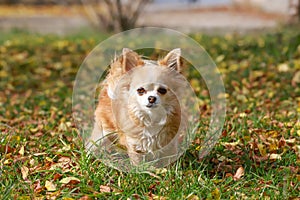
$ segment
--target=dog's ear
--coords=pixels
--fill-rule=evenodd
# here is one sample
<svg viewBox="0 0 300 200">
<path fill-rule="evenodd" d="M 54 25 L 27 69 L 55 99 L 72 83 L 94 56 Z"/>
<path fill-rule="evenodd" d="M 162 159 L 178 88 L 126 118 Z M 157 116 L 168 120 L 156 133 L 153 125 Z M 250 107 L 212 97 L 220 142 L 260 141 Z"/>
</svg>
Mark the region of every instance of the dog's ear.
<svg viewBox="0 0 300 200">
<path fill-rule="evenodd" d="M 130 49 L 126 48 L 123 48 L 122 53 L 122 61 L 121 59 L 123 73 L 128 71 L 135 67 L 140 66 L 138 65 L 143 65 L 144 63 L 143 61 L 138 54 Z"/>
<path fill-rule="evenodd" d="M 175 70 L 180 71 L 181 65 L 181 50 L 180 48 L 176 48 L 171 51 L 161 60 L 159 62 L 160 65 L 163 65 Z"/>
</svg>

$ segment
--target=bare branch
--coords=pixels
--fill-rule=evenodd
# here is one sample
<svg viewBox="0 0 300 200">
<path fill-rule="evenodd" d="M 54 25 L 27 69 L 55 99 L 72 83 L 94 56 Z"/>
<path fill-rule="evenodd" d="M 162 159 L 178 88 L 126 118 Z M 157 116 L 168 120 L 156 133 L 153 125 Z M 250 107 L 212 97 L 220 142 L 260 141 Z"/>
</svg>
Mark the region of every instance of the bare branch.
<svg viewBox="0 0 300 200">
<path fill-rule="evenodd" d="M 152 2 L 152 0 L 136 0 L 132 1 L 116 0 L 98 0 L 98 6 L 99 7 L 95 8 L 91 1 L 85 0 L 81 0 L 87 12 L 89 17 L 92 21 L 92 22 L 98 26 L 101 24 L 108 31 L 127 30 L 135 27 L 137 21 L 142 11 L 148 3 Z"/>
</svg>

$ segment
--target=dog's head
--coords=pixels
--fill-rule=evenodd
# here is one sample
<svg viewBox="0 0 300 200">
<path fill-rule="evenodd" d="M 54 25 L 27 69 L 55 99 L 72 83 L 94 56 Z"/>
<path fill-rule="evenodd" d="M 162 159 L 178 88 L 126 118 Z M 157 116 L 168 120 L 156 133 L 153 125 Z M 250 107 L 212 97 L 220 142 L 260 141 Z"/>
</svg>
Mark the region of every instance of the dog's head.
<svg viewBox="0 0 300 200">
<path fill-rule="evenodd" d="M 121 69 L 116 67 L 112 69 L 111 73 L 117 69 L 123 74 L 123 78 L 120 77 L 119 86 L 116 92 L 122 91 L 121 95 L 118 95 L 123 102 L 126 101 L 129 108 L 137 118 L 150 118 L 151 123 L 163 123 L 165 120 L 167 115 L 174 113 L 180 105 L 179 106 L 178 96 L 181 92 L 180 90 L 184 84 L 183 83 L 184 81 L 180 73 L 181 65 L 181 49 L 175 49 L 169 52 L 164 58 L 157 61 L 148 60 L 144 60 L 135 52 L 128 49 L 124 49 L 120 63 Z"/>
</svg>

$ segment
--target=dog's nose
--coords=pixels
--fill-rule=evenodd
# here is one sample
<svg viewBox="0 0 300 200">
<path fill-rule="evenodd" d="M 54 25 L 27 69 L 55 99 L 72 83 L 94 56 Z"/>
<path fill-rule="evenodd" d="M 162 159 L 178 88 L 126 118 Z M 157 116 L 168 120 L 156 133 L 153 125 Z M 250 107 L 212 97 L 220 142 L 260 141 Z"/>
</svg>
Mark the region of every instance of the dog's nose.
<svg viewBox="0 0 300 200">
<path fill-rule="evenodd" d="M 149 96 L 148 99 L 149 103 L 155 103 L 156 99 L 156 97 L 154 96 Z"/>
</svg>

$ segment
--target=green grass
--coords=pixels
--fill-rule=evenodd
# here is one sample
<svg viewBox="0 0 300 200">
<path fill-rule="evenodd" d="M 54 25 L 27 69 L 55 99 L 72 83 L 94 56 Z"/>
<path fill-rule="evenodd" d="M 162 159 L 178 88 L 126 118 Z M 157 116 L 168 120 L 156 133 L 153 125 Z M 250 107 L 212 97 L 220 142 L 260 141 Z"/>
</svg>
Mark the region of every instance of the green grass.
<svg viewBox="0 0 300 200">
<path fill-rule="evenodd" d="M 86 154 L 71 115 L 72 89 L 76 73 L 85 56 L 107 36 L 91 34 L 87 36 L 83 34 L 63 37 L 34 35 L 19 30 L 0 35 L 0 124 L 1 135 L 0 142 L 0 199 L 43 199 L 47 198 L 68 199 L 92 199 L 96 198 L 101 199 L 225 199 L 295 199 L 300 197 L 300 121 L 300 90 L 299 83 L 292 83 L 292 79 L 300 68 L 300 31 L 287 29 L 261 35 L 243 36 L 238 35 L 210 36 L 198 34 L 191 35 L 205 48 L 215 61 L 222 73 L 228 97 L 226 122 L 220 141 L 205 159 L 198 160 L 199 143 L 196 139 L 184 155 L 175 163 L 165 169 L 137 174 L 120 172 L 106 166 L 98 160 Z M 203 103 L 209 101 L 205 87 L 198 90 L 202 105 L 201 110 L 204 116 L 210 114 L 210 106 Z M 240 167 L 244 167 L 244 175 L 236 181 L 233 176 Z M 77 179 L 67 183 L 62 181 L 69 176 Z M 287 70 L 280 70 L 280 64 L 287 64 Z M 51 181 L 53 188 L 44 186 Z M 193 78 L 193 71 L 189 71 L 189 77 Z M 8 144 L 8 152 L 5 151 L 5 144 Z M 279 156 L 272 159 L 271 154 Z M 6 137 L 11 133 L 11 137 Z"/>
</svg>

